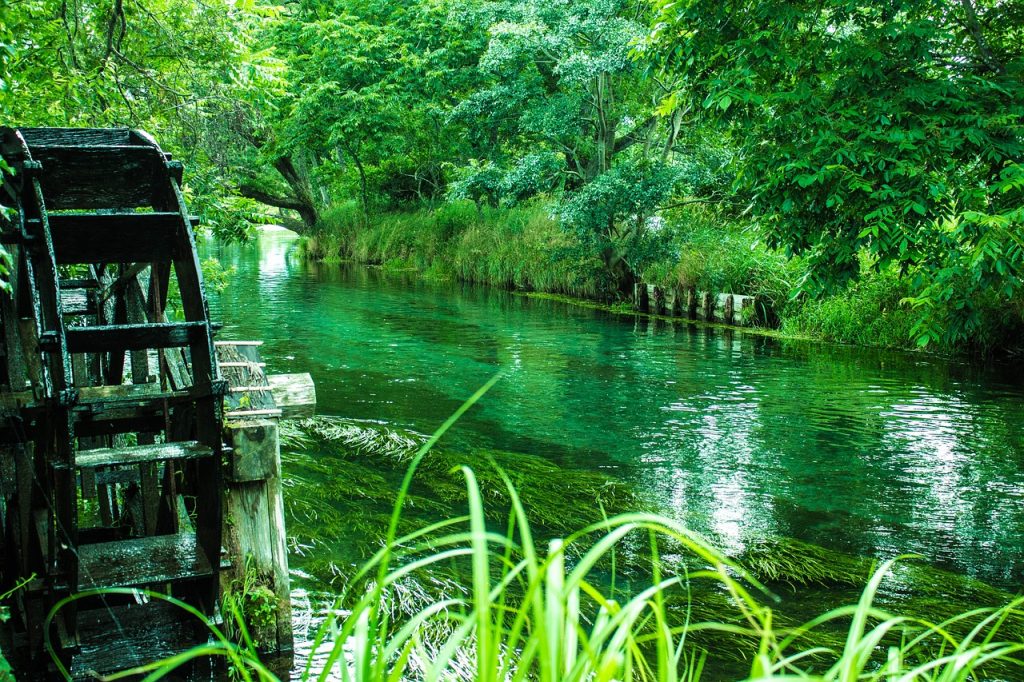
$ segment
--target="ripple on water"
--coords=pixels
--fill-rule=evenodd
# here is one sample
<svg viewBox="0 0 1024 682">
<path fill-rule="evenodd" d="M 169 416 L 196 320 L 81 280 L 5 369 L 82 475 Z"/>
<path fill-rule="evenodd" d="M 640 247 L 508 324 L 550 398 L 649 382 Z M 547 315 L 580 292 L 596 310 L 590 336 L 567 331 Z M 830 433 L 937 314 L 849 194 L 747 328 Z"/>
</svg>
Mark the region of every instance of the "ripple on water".
<svg viewBox="0 0 1024 682">
<path fill-rule="evenodd" d="M 652 322 L 481 288 L 391 277 L 378 270 L 339 266 L 309 266 L 289 257 L 290 238 L 277 232 L 246 248 L 207 246 L 226 265 L 238 268 L 229 288 L 211 297 L 215 316 L 226 322 L 224 337 L 264 339 L 263 353 L 272 372 L 312 371 L 323 413 L 386 421 L 430 433 L 501 366 L 509 374 L 448 435 L 463 445 L 535 452 L 563 464 L 612 471 L 627 478 L 665 510 L 733 544 L 758 535 L 789 534 L 832 546 L 882 556 L 917 551 L 957 570 L 999 581 L 1024 573 L 1024 424 L 1019 416 L 1024 392 L 1009 368 L 981 368 L 924 357 L 772 340 L 737 333 Z"/>
</svg>

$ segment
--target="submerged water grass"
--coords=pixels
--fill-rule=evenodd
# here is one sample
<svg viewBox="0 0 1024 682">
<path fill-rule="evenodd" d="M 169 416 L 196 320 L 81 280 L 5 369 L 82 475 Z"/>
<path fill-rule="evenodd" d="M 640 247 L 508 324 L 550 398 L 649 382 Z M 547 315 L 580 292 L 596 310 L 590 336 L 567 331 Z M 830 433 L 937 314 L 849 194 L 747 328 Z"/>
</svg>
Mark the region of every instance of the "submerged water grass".
<svg viewBox="0 0 1024 682">
<path fill-rule="evenodd" d="M 711 543 L 675 520 L 644 512 L 616 512 L 561 537 L 540 540 L 514 480 L 500 467 L 493 467 L 503 495 L 495 505 L 485 480 L 470 466 L 458 465 L 466 512 L 403 532 L 402 519 L 416 499 L 413 489 L 418 474 L 439 475 L 427 462 L 439 437 L 494 383 L 492 379 L 430 438 L 360 434 L 338 422 L 319 425 L 321 436 L 339 432 L 358 448 L 383 448 L 407 465 L 387 522 L 383 544 L 352 574 L 313 640 L 303 679 L 390 682 L 404 679 L 555 682 L 628 680 L 678 682 L 706 679 L 949 682 L 984 679 L 1018 679 L 1024 674 L 1023 597 L 934 621 L 882 610 L 876 600 L 898 564 L 893 559 L 866 573 L 868 581 L 857 602 L 834 609 L 796 626 L 774 611 L 772 595 L 758 578 L 795 584 L 829 580 L 854 581 L 864 566 L 859 562 L 835 569 L 810 547 L 792 543 L 760 546 L 745 557 L 753 572 L 716 550 Z M 229 660 L 237 680 L 277 679 L 259 660 L 241 613 L 229 613 L 242 636 L 240 645 L 230 641 L 211 623 L 212 642 L 175 658 L 119 675 L 141 674 L 154 681 L 193 658 L 220 654 Z M 625 582 L 620 582 L 619 554 L 635 554 L 637 544 L 647 547 L 645 571 L 621 570 Z M 431 591 L 410 592 L 409 585 L 436 583 L 438 574 L 452 576 L 435 597 Z M 973 596 L 999 596 L 973 583 L 964 588 Z M 810 564 L 800 581 L 794 580 L 804 562 Z M 292 432 L 293 445 L 310 436 Z M 716 659 L 742 662 L 725 668 Z M 770 557 L 779 553 L 788 558 L 773 564 Z M 414 609 L 399 607 L 405 600 L 416 604 Z"/>
</svg>

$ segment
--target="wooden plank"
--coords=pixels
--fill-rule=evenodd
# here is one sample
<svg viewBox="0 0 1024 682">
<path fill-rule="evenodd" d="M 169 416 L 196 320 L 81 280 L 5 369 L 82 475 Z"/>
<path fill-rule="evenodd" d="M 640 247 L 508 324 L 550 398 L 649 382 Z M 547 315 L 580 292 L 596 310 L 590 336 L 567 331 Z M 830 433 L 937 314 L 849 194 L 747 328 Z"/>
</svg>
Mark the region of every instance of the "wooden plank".
<svg viewBox="0 0 1024 682">
<path fill-rule="evenodd" d="M 157 149 L 148 146 L 110 145 L 84 147 L 73 145 L 53 145 L 49 146 L 35 146 L 30 150 L 34 160 L 42 163 L 42 169 L 38 176 L 49 210 L 111 208 L 132 208 L 152 205 L 156 178 L 166 174 L 163 156 Z"/>
<path fill-rule="evenodd" d="M 277 408 L 267 408 L 269 409 L 245 410 L 236 410 L 224 413 L 226 418 L 242 418 L 254 416 L 258 416 L 281 417 L 282 411 Z"/>
<path fill-rule="evenodd" d="M 275 405 L 282 410 L 282 418 L 294 418 L 311 417 L 315 415 L 316 397 L 315 385 L 310 373 L 266 375 L 267 380 L 273 394 Z"/>
<path fill-rule="evenodd" d="M 128 403 L 139 402 L 148 402 L 155 399 L 178 400 L 187 398 L 188 394 L 184 392 L 172 392 L 164 391 L 157 383 L 144 383 L 142 384 L 123 384 L 107 386 L 90 386 L 78 388 L 79 396 L 78 404 L 85 405 L 100 403 L 124 402 Z"/>
<path fill-rule="evenodd" d="M 74 145 L 78 146 L 111 145 L 126 145 L 132 142 L 130 128 L 52 128 L 24 127 L 17 129 L 30 147 L 41 145 Z"/>
<path fill-rule="evenodd" d="M 95 588 L 137 586 L 189 580 L 212 575 L 212 570 L 206 554 L 196 541 L 196 536 L 190 532 L 170 535 L 162 535 L 110 542 L 81 545 L 79 549 L 81 557 L 81 569 L 79 573 L 79 590 Z"/>
<path fill-rule="evenodd" d="M 81 468 L 91 468 L 107 466 L 116 466 L 184 459 L 193 459 L 212 456 L 212 449 L 195 441 L 180 442 L 149 444 L 124 447 L 107 448 L 79 451 L 76 456 L 75 465 Z"/>
<path fill-rule="evenodd" d="M 34 318 L 21 318 L 18 322 L 24 355 L 25 366 L 28 378 L 39 394 L 39 397 L 45 397 L 46 382 L 44 380 L 42 358 L 39 351 L 39 344 L 38 327 Z"/>
<path fill-rule="evenodd" d="M 61 310 L 62 314 L 76 316 L 96 314 L 96 307 L 94 302 L 85 289 L 62 289 L 60 294 Z"/>
<path fill-rule="evenodd" d="M 174 605 L 157 600 L 141 604 L 113 605 L 79 613 L 78 650 L 71 660 L 69 672 L 73 680 L 92 680 L 104 678 L 120 671 L 167 659 L 206 641 L 209 634 L 192 617 L 182 617 L 182 611 Z M 213 662 L 209 659 L 201 659 L 206 675 L 198 674 L 194 678 L 184 669 L 177 670 L 176 674 L 188 679 L 212 679 Z"/>
<path fill-rule="evenodd" d="M 217 344 L 216 349 L 219 368 L 230 387 L 229 394 L 225 396 L 224 409 L 229 412 L 278 409 L 267 381 L 259 352 L 259 346 L 251 343 L 240 344 Z"/>
<path fill-rule="evenodd" d="M 194 343 L 201 343 L 203 338 L 208 338 L 209 332 L 208 322 L 203 321 L 176 323 L 106 325 L 70 328 L 66 331 L 68 348 L 72 352 L 92 352 L 138 350 L 187 346 Z"/>
<path fill-rule="evenodd" d="M 48 217 L 58 264 L 165 262 L 170 261 L 176 254 L 176 235 L 180 225 L 180 217 L 173 213 L 130 213 L 96 214 L 84 213 L 52 214 Z"/>
<path fill-rule="evenodd" d="M 8 372 L 9 388 L 15 391 L 22 390 L 30 385 L 28 370 L 25 361 L 25 355 L 19 328 L 17 302 L 19 298 L 17 289 L 20 285 L 22 264 L 22 256 L 20 246 L 9 246 L 12 268 L 7 279 L 13 289 L 10 294 L 0 297 L 0 315 L 3 327 L 5 358 Z"/>
</svg>

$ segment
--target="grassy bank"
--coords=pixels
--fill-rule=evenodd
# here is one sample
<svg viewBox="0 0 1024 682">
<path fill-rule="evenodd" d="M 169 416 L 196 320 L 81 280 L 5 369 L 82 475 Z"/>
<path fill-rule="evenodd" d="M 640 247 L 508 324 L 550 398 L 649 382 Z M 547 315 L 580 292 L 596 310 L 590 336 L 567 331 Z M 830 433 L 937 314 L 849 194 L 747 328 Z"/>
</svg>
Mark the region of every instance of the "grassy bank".
<svg viewBox="0 0 1024 682">
<path fill-rule="evenodd" d="M 455 202 L 431 211 L 425 210 L 377 215 L 365 221 L 359 208 L 352 203 L 336 207 L 324 215 L 319 231 L 303 240 L 302 247 L 306 257 L 326 262 L 349 260 L 396 270 L 416 270 L 436 279 L 457 279 L 508 288 L 560 293 L 585 298 L 602 296 L 602 274 L 600 261 L 575 255 L 575 244 L 559 227 L 546 202 L 535 202 L 508 209 L 478 208 L 471 202 Z"/>
<path fill-rule="evenodd" d="M 365 218 L 356 203 L 339 205 L 324 214 L 319 230 L 300 241 L 304 257 L 329 263 L 346 260 L 397 270 L 415 270 L 430 278 L 462 280 L 506 288 L 614 302 L 602 263 L 559 225 L 550 202 L 537 200 L 511 208 L 478 207 L 471 202 L 447 203 L 436 209 L 385 213 Z M 771 309 L 770 323 L 788 336 L 875 347 L 915 349 L 914 324 L 918 316 L 907 299 L 912 295 L 911 274 L 901 276 L 894 268 L 876 272 L 865 263 L 859 280 L 841 291 L 812 298 L 793 295 L 804 273 L 800 262 L 763 246 L 754 227 L 696 204 L 668 212 L 639 262 L 640 277 L 650 283 L 756 296 Z M 928 351 L 948 354 L 1012 346 L 1024 318 L 1024 307 L 986 305 L 983 300 L 978 307 L 983 321 L 970 347 L 930 344 Z"/>
</svg>

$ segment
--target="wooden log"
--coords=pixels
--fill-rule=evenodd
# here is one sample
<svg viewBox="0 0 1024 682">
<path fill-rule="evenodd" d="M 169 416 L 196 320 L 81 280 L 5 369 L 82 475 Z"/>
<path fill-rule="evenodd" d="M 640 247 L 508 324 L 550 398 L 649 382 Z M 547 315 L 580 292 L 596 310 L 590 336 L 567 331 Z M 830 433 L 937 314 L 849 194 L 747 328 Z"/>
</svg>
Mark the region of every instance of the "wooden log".
<svg viewBox="0 0 1024 682">
<path fill-rule="evenodd" d="M 282 418 L 296 418 L 311 417 L 315 415 L 316 397 L 315 385 L 309 373 L 268 375 L 266 378 L 270 386 L 276 406 L 282 410 Z"/>
</svg>

